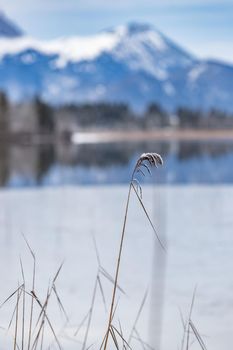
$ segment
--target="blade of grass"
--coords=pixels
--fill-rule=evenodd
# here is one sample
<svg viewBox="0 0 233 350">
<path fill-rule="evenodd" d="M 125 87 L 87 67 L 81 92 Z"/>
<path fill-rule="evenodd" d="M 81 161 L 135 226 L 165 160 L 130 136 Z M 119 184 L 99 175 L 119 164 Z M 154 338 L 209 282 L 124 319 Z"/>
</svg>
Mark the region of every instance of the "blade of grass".
<svg viewBox="0 0 233 350">
<path fill-rule="evenodd" d="M 101 265 L 100 268 L 100 273 L 114 285 L 114 279 Z M 120 292 L 121 291 L 122 294 L 126 294 L 124 290 L 118 285 L 120 284 L 117 284 L 117 288 Z"/>
<path fill-rule="evenodd" d="M 132 183 L 130 183 L 127 199 L 125 212 L 123 225 L 120 243 L 119 251 L 117 261 L 116 270 L 115 274 L 114 285 L 113 289 L 112 298 L 110 310 L 108 323 L 106 337 L 104 345 L 104 350 L 106 350 L 109 336 L 110 329 L 112 318 L 114 307 L 117 286 L 119 274 L 121 258 L 123 246 L 124 239 L 126 226 L 127 221 L 128 213 L 129 206 L 131 193 L 132 187 Z"/>
<path fill-rule="evenodd" d="M 97 279 L 98 283 L 102 298 L 105 310 L 106 312 L 107 310 L 106 301 L 103 288 L 100 277 L 99 276 L 98 274 Z"/>
<path fill-rule="evenodd" d="M 74 334 L 74 336 L 78 336 L 77 335 L 79 332 L 81 328 L 85 322 L 88 318 L 90 312 L 90 308 L 88 312 L 89 313 L 87 313 L 79 325 L 77 329 Z"/>
<path fill-rule="evenodd" d="M 83 343 L 82 350 L 85 350 L 87 342 L 89 332 L 92 318 L 94 305 L 96 296 L 97 289 L 98 283 L 98 273 L 95 282 L 92 298 L 91 302 L 90 311 L 89 313 L 87 326 L 85 334 Z"/>
<path fill-rule="evenodd" d="M 112 326 L 110 326 L 110 333 L 114 343 L 117 350 L 119 350 L 119 347 L 116 336 L 114 332 L 114 330 Z"/>
<path fill-rule="evenodd" d="M 203 340 L 200 334 L 193 323 L 191 319 L 190 320 L 190 325 L 195 336 L 202 350 L 207 350 L 207 349 Z"/>
<path fill-rule="evenodd" d="M 19 307 L 20 293 L 18 289 L 17 294 L 16 310 L 15 326 L 15 330 L 14 343 L 14 350 L 16 350 L 17 339 L 18 335 L 18 321 L 19 311 Z"/>
<path fill-rule="evenodd" d="M 146 301 L 148 293 L 148 289 L 146 290 L 141 303 L 135 320 L 131 331 L 130 334 L 128 341 L 129 345 L 130 344 L 132 337 L 134 331 L 137 325 L 138 321 L 140 317 Z"/>
<path fill-rule="evenodd" d="M 33 259 L 33 265 L 32 282 L 32 290 L 34 293 L 35 287 L 36 267 L 36 259 L 35 255 L 28 242 L 25 236 L 22 234 L 23 237 L 29 250 L 31 255 Z M 34 299 L 32 296 L 31 300 L 30 313 L 29 327 L 28 334 L 28 350 L 30 350 L 31 340 L 32 331 L 33 313 L 34 303 Z"/>
<path fill-rule="evenodd" d="M 187 332 L 186 345 L 186 350 L 190 349 L 189 348 L 190 331 L 190 322 L 193 309 L 194 305 L 195 298 L 197 286 L 195 286 L 193 294 L 190 308 L 189 315 L 187 323 L 186 332 Z"/>
<path fill-rule="evenodd" d="M 60 309 L 64 315 L 67 322 L 69 321 L 69 319 L 64 307 L 58 294 L 55 284 L 53 284 L 53 287 L 52 287 L 56 297 L 58 304 Z"/>
<path fill-rule="evenodd" d="M 148 213 L 143 203 L 143 202 L 138 194 L 136 189 L 134 185 L 132 183 L 132 186 L 136 195 L 143 210 L 150 224 L 157 239 L 162 249 L 166 252 L 165 246 L 163 244 L 154 226 L 153 222 L 152 222 Z"/>
<path fill-rule="evenodd" d="M 22 274 L 23 284 L 23 293 L 22 310 L 22 327 L 21 344 L 22 350 L 24 350 L 24 341 L 25 325 L 25 278 L 23 266 L 21 258 L 20 257 L 21 274 Z"/>
</svg>

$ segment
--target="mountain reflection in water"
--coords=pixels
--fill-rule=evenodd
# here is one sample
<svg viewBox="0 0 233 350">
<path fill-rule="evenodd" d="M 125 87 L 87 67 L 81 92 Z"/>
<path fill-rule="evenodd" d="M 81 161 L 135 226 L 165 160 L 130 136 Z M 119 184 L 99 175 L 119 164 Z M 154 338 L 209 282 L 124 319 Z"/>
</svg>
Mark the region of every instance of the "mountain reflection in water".
<svg viewBox="0 0 233 350">
<path fill-rule="evenodd" d="M 68 184 L 108 184 L 127 183 L 134 163 L 139 155 L 144 152 L 158 152 L 164 157 L 164 167 L 156 172 L 156 182 L 172 184 L 181 183 L 233 183 L 233 142 L 216 141 L 206 142 L 187 142 L 173 141 L 169 142 L 141 142 L 101 144 L 87 144 L 75 145 L 68 143 L 64 143 L 37 145 L 26 145 L 1 143 L 0 150 L 0 187 L 51 186 Z M 153 181 L 153 177 L 147 177 L 145 181 Z"/>
</svg>

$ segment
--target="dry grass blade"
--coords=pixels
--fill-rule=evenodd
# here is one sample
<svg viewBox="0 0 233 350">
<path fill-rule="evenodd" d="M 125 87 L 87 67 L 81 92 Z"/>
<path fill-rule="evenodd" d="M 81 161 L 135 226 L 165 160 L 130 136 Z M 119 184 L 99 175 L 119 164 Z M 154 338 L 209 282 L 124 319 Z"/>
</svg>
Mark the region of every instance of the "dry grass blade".
<svg viewBox="0 0 233 350">
<path fill-rule="evenodd" d="M 103 350 L 102 349 L 104 345 L 106 340 L 107 332 L 106 333 L 104 337 L 100 346 L 99 350 Z"/>
<path fill-rule="evenodd" d="M 45 328 L 45 322 L 44 322 L 42 331 L 41 340 L 40 350 L 43 350 L 44 334 Z"/>
<path fill-rule="evenodd" d="M 135 332 L 136 338 L 134 335 L 134 337 L 140 344 L 143 350 L 146 350 L 147 348 L 146 344 L 145 344 L 136 328 L 135 329 L 134 334 Z"/>
<path fill-rule="evenodd" d="M 135 178 L 134 178 L 132 182 L 132 183 L 137 185 L 136 186 L 137 194 L 139 192 L 140 197 L 142 200 L 142 188 L 139 181 Z"/>
<path fill-rule="evenodd" d="M 59 267 L 53 279 L 53 283 L 54 285 L 57 279 L 64 264 L 64 260 Z"/>
<path fill-rule="evenodd" d="M 22 234 L 24 240 L 33 258 L 35 261 L 35 255 L 32 249 L 29 244 L 29 243 L 24 234 Z"/>
<path fill-rule="evenodd" d="M 191 319 L 190 320 L 190 326 L 200 346 L 202 350 L 207 350 L 207 349 L 203 340 L 200 334 L 193 323 Z"/>
<path fill-rule="evenodd" d="M 52 287 L 58 303 L 60 309 L 64 315 L 66 319 L 67 323 L 69 320 L 69 319 L 64 307 L 58 294 L 55 284 L 53 284 L 53 287 Z"/>
<path fill-rule="evenodd" d="M 22 273 L 23 285 L 22 290 L 23 294 L 22 311 L 22 327 L 21 344 L 22 350 L 24 350 L 24 340 L 25 324 L 25 278 L 23 266 L 21 258 L 20 257 L 21 275 Z"/>
<path fill-rule="evenodd" d="M 101 345 L 99 349 L 100 350 L 102 349 L 105 343 L 107 335 L 107 331 L 102 341 Z M 111 323 L 115 315 L 116 310 L 117 310 L 119 299 L 118 300 L 116 304 L 115 308 L 113 312 L 111 321 Z"/>
<path fill-rule="evenodd" d="M 124 341 L 122 338 L 123 338 L 123 334 L 122 327 L 120 321 L 121 320 L 118 320 L 120 332 L 122 341 L 122 346 L 123 350 L 127 349 L 126 348 Z"/>
<path fill-rule="evenodd" d="M 50 287 L 49 289 L 48 287 L 47 294 L 44 304 L 42 305 L 39 300 L 36 302 L 40 303 L 41 310 L 36 322 L 35 325 L 33 332 L 33 335 L 35 331 L 40 321 L 40 320 L 44 314 L 45 309 L 47 308 L 47 304 L 48 304 L 51 293 Z M 31 295 L 30 293 L 27 293 L 31 296 L 33 293 L 36 298 L 35 293 L 31 292 Z"/>
<path fill-rule="evenodd" d="M 41 334 L 41 350 L 42 350 L 44 333 L 45 323 L 46 314 L 48 303 L 49 298 L 51 291 L 48 287 L 46 299 L 43 306 L 42 305 L 35 294 L 34 292 L 33 295 L 37 300 L 37 304 L 38 302 L 41 308 L 41 311 L 39 315 L 38 319 L 35 326 L 34 333 L 39 323 L 39 322 L 41 318 L 41 322 L 39 328 L 39 329 L 33 343 L 32 350 L 34 349 L 36 350 L 39 340 Z"/>
<path fill-rule="evenodd" d="M 195 298 L 197 286 L 196 288 L 195 286 L 193 294 L 190 308 L 189 315 L 185 330 L 187 334 L 186 345 L 186 350 L 190 349 L 189 348 L 190 331 L 190 323 L 192 312 L 194 305 Z"/>
<path fill-rule="evenodd" d="M 104 345 L 104 350 L 106 350 L 107 346 L 110 329 L 111 324 L 112 320 L 113 313 L 115 300 L 117 287 L 118 283 L 118 279 L 120 267 L 121 257 L 123 246 L 124 239 L 126 226 L 128 214 L 129 205 L 130 201 L 131 191 L 132 188 L 131 183 L 129 187 L 127 199 L 125 212 L 123 225 L 121 237 L 120 242 L 119 252 L 118 255 L 116 269 L 114 283 L 112 297 L 110 310 L 108 323 L 106 335 L 106 339 Z"/>
<path fill-rule="evenodd" d="M 8 330 L 10 329 L 15 315 L 17 311 L 18 303 L 16 302 L 11 318 L 8 326 Z M 21 286 L 17 291 L 17 301 L 18 299 L 18 293 L 19 295 L 19 299 L 21 296 L 22 291 Z"/>
<path fill-rule="evenodd" d="M 143 349 L 147 348 L 147 349 L 151 350 L 155 350 L 154 348 L 142 339 L 137 329 L 135 329 L 136 338 L 135 336 L 134 338 L 138 341 L 139 341 Z"/>
<path fill-rule="evenodd" d="M 143 167 L 145 167 L 148 172 L 149 175 L 152 175 L 151 171 L 148 165 L 143 163 L 143 164 L 140 165 Z"/>
<path fill-rule="evenodd" d="M 44 316 L 47 321 L 50 328 L 53 334 L 55 340 L 60 350 L 62 350 L 62 348 L 56 334 L 52 325 L 44 309 Z M 42 304 L 34 292 L 31 292 L 32 297 L 33 297 L 41 308 L 43 308 L 43 305 Z"/>
<path fill-rule="evenodd" d="M 23 282 L 24 286 L 25 284 L 25 278 L 23 266 L 21 258 L 20 259 L 20 265 Z"/>
<path fill-rule="evenodd" d="M 10 297 L 9 295 L 0 306 L 1 309 L 18 291 L 19 290 L 22 288 L 23 284 L 17 288 L 11 295 L 10 293 Z"/>
<path fill-rule="evenodd" d="M 88 319 L 90 311 L 90 308 L 88 312 L 89 313 L 87 313 L 79 325 L 77 329 L 74 334 L 74 336 L 78 336 L 77 335 L 79 332 L 81 328 L 84 324 L 87 319 Z"/>
<path fill-rule="evenodd" d="M 100 273 L 113 284 L 114 284 L 114 279 L 101 265 L 100 267 Z M 119 286 L 119 284 L 116 285 L 118 286 L 116 286 L 119 291 L 123 294 L 126 295 L 125 291 Z"/>
<path fill-rule="evenodd" d="M 143 210 L 150 224 L 161 247 L 164 251 L 166 251 L 165 247 L 162 242 L 158 235 L 158 234 L 154 226 L 153 222 L 152 222 L 148 213 L 141 199 L 138 194 L 136 189 L 134 185 L 132 183 L 132 186 L 134 190 Z"/>
<path fill-rule="evenodd" d="M 104 292 L 101 281 L 99 273 L 100 275 L 101 271 L 101 264 L 100 255 L 98 249 L 96 240 L 94 234 L 92 236 L 95 250 L 98 266 L 97 282 L 98 282 L 99 287 L 103 302 L 105 310 L 106 311 L 107 311 L 106 300 L 104 293 Z"/>
<path fill-rule="evenodd" d="M 113 328 L 123 341 L 124 343 L 125 344 L 126 344 L 128 348 L 132 350 L 128 342 L 125 340 L 120 331 L 118 331 L 116 327 L 112 325 L 111 327 Z"/>
<path fill-rule="evenodd" d="M 113 326 L 110 326 L 110 333 L 114 343 L 117 350 L 119 350 L 119 346 L 117 340 L 114 330 Z"/>
<path fill-rule="evenodd" d="M 44 320 L 43 318 L 39 328 L 38 332 L 35 338 L 32 346 L 31 349 L 32 350 L 36 349 L 39 339 L 41 332 L 44 326 Z"/>
<path fill-rule="evenodd" d="M 39 304 L 41 308 L 41 311 L 38 317 L 37 321 L 35 325 L 34 332 L 37 327 L 39 323 L 42 316 L 43 315 L 45 314 L 45 311 L 49 302 L 49 300 L 51 296 L 52 291 L 53 291 L 57 299 L 59 306 L 60 310 L 61 308 L 64 314 L 68 321 L 68 317 L 63 306 L 59 297 L 57 293 L 55 283 L 57 279 L 64 264 L 64 261 L 59 267 L 53 279 L 51 287 L 48 287 L 47 295 L 45 301 L 43 305 L 42 304 L 37 297 L 33 291 L 32 290 L 30 295 L 34 295 L 35 298 Z"/>
<path fill-rule="evenodd" d="M 129 336 L 128 343 L 130 344 L 132 337 L 137 325 L 138 321 L 140 317 L 146 301 L 148 295 L 148 291 L 147 289 L 144 295 L 140 306 L 133 325 L 131 332 Z"/>
<path fill-rule="evenodd" d="M 98 283 L 98 275 L 97 275 L 94 287 L 91 303 L 90 310 L 88 317 L 88 321 L 86 330 L 83 343 L 82 350 L 85 350 L 87 342 L 89 332 L 92 318 L 94 305 L 96 296 L 97 289 Z"/>
<path fill-rule="evenodd" d="M 25 305 L 26 307 L 25 301 L 26 303 L 25 298 L 25 294 L 26 296 L 25 289 L 25 284 L 22 288 L 23 297 L 22 302 L 22 329 L 21 342 L 22 350 L 24 350 L 24 345 L 25 329 Z"/>
<path fill-rule="evenodd" d="M 185 332 L 185 325 L 186 327 L 184 317 L 182 312 L 180 308 L 178 308 L 180 316 L 181 322 L 184 330 Z"/>
<path fill-rule="evenodd" d="M 104 293 L 103 287 L 101 281 L 100 277 L 99 276 L 98 274 L 97 279 L 97 280 L 101 294 L 105 310 L 106 311 L 107 311 L 106 300 Z"/>
<path fill-rule="evenodd" d="M 15 325 L 15 329 L 14 344 L 14 350 L 16 350 L 17 346 L 17 342 L 18 330 L 18 323 L 19 309 L 19 305 L 20 295 L 21 295 L 18 289 L 17 294 L 16 312 Z"/>
<path fill-rule="evenodd" d="M 97 261 L 99 268 L 101 266 L 101 262 L 99 253 L 96 240 L 94 234 L 92 236 L 95 250 Z"/>
<path fill-rule="evenodd" d="M 125 234 L 127 220 L 130 200 L 132 188 L 133 188 L 150 223 L 162 248 L 165 249 L 162 243 L 159 238 L 152 222 L 134 185 L 135 176 L 134 176 L 137 172 L 141 172 L 145 176 L 141 168 L 144 167 L 148 170 L 148 166 L 153 167 L 158 167 L 158 165 L 162 165 L 163 163 L 161 156 L 156 153 L 143 153 L 137 161 L 131 177 L 127 198 L 125 211 L 123 224 L 118 255 L 116 266 L 116 269 L 113 289 L 110 309 L 108 322 L 105 342 L 104 343 L 104 350 L 108 349 L 107 348 L 108 340 L 111 324 L 112 316 L 113 313 L 115 300 L 118 281 L 120 266 L 122 252 Z M 149 172 L 150 174 L 150 169 Z"/>
<path fill-rule="evenodd" d="M 36 269 L 36 259 L 35 255 L 26 238 L 22 233 L 22 235 L 30 252 L 33 259 L 33 267 L 32 284 L 32 291 L 36 290 L 35 289 L 35 285 Z M 34 299 L 32 296 L 31 300 L 30 315 L 29 327 L 28 336 L 28 350 L 30 350 L 31 341 L 32 331 L 33 313 L 34 303 Z"/>
</svg>

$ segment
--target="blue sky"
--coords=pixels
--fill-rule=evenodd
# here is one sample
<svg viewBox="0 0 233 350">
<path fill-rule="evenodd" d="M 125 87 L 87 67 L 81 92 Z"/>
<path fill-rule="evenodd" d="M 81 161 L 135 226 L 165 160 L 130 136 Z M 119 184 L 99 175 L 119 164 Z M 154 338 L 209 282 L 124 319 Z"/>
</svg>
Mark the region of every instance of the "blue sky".
<svg viewBox="0 0 233 350">
<path fill-rule="evenodd" d="M 9 16 L 14 20 L 29 34 L 36 37 L 46 39 L 76 34 L 85 35 L 95 33 L 105 28 L 133 21 L 147 22 L 153 24 L 162 32 L 193 53 L 201 57 L 210 58 L 218 58 L 233 63 L 233 0 L 162 0 L 160 1 L 154 0 L 46 0 L 1 0 L 0 7 Z"/>
</svg>

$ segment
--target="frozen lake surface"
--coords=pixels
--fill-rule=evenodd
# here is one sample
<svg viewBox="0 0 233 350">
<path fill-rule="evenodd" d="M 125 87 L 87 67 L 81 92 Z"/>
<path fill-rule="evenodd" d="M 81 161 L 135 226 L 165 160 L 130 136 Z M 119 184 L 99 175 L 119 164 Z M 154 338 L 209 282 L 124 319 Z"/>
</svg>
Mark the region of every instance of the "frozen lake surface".
<svg viewBox="0 0 233 350">
<path fill-rule="evenodd" d="M 145 292 L 148 288 L 148 296 L 137 326 L 141 338 L 155 349 L 180 349 L 183 331 L 180 313 L 186 318 L 188 314 L 194 289 L 197 285 L 194 309 L 192 318 L 208 349 L 215 350 L 228 349 L 233 342 L 233 238 L 232 234 L 233 222 L 233 186 L 164 186 L 158 187 L 144 186 L 144 202 L 162 240 L 168 249 L 166 255 L 161 249 L 135 197 L 131 201 L 119 283 L 125 291 L 125 295 L 118 291 L 119 302 L 114 319 L 118 329 L 119 319 L 126 339 L 128 337 Z M 41 299 L 45 298 L 48 285 L 63 260 L 64 264 L 57 281 L 57 289 L 69 317 L 68 324 L 58 310 L 55 300 L 49 307 L 48 314 L 53 325 L 65 350 L 81 349 L 80 343 L 85 333 L 85 323 L 75 338 L 74 333 L 90 307 L 98 266 L 93 240 L 93 235 L 96 239 L 102 266 L 113 276 L 127 193 L 127 185 L 106 186 L 68 187 L 10 190 L 0 190 L 0 274 L 1 278 L 0 303 L 22 282 L 19 259 L 21 255 L 24 268 L 28 291 L 31 287 L 32 258 L 21 234 L 26 236 L 37 257 L 36 289 Z M 88 341 L 88 345 L 94 343 L 93 348 L 98 349 L 106 328 L 107 316 L 100 291 L 98 289 Z M 7 328 L 13 309 L 13 302 L 0 308 L 0 327 Z M 12 349 L 12 339 L 0 328 L 0 338 L 1 350 Z M 101 275 L 108 310 L 109 309 L 112 284 Z M 142 348 L 141 343 L 135 340 L 131 343 L 134 349 Z M 48 332 L 46 341 L 53 341 L 52 333 Z M 198 343 L 194 343 L 191 349 L 199 349 Z"/>
</svg>

